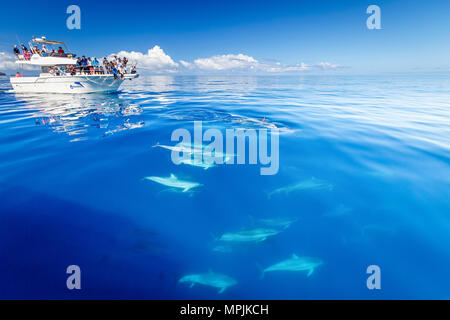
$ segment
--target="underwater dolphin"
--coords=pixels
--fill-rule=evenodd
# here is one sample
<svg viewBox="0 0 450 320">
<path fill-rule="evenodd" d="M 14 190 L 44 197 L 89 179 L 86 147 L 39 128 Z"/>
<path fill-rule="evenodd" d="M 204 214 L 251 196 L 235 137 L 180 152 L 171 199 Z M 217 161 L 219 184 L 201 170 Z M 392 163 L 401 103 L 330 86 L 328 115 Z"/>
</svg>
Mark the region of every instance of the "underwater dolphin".
<svg viewBox="0 0 450 320">
<path fill-rule="evenodd" d="M 202 149 L 190 147 L 192 146 L 188 144 L 178 144 L 174 146 L 164 145 L 159 144 L 159 142 L 152 147 L 158 147 L 170 150 L 176 152 L 181 152 L 190 154 L 197 153 L 202 153 Z"/>
<path fill-rule="evenodd" d="M 200 145 L 200 146 L 193 144 L 193 148 L 195 148 L 195 152 L 192 153 L 203 153 L 203 161 L 206 163 L 215 163 L 220 160 L 222 160 L 224 164 L 225 163 L 236 156 L 235 155 L 234 153 L 228 153 L 219 151 L 214 149 L 210 149 L 207 145 Z"/>
<path fill-rule="evenodd" d="M 308 271 L 307 276 L 311 276 L 315 269 L 323 263 L 320 259 L 309 257 L 298 257 L 295 253 L 289 259 L 282 261 L 267 268 L 262 271 L 261 279 L 266 272 L 277 271 Z"/>
<path fill-rule="evenodd" d="M 273 229 L 257 228 L 251 230 L 247 230 L 231 233 L 225 233 L 218 238 L 219 241 L 234 242 L 261 242 L 272 236 L 276 235 L 281 232 Z"/>
<path fill-rule="evenodd" d="M 268 122 L 266 118 L 265 117 L 261 120 L 255 118 L 245 117 L 234 114 L 229 114 L 235 118 L 235 119 L 232 120 L 232 122 L 238 122 L 243 124 L 250 123 L 258 124 L 259 126 L 264 127 L 270 129 L 278 129 L 278 127 L 273 123 Z"/>
<path fill-rule="evenodd" d="M 292 192 L 306 190 L 319 190 L 326 189 L 331 190 L 333 189 L 333 185 L 329 182 L 312 177 L 312 178 L 305 180 L 295 184 L 284 187 L 283 187 L 276 189 L 268 194 L 269 198 L 277 194 L 288 194 Z"/>
<path fill-rule="evenodd" d="M 171 187 L 182 189 L 183 189 L 182 192 L 186 192 L 193 188 L 195 188 L 201 186 L 201 184 L 194 182 L 180 180 L 173 174 L 172 174 L 168 177 L 159 177 L 153 176 L 145 177 L 142 179 L 150 180 L 155 182 L 161 184 Z"/>
<path fill-rule="evenodd" d="M 204 168 L 202 169 L 206 170 L 210 168 L 216 166 L 212 163 L 206 163 L 201 161 L 197 161 L 194 159 L 182 159 L 181 158 L 180 163 L 189 165 Z"/>
<path fill-rule="evenodd" d="M 199 145 L 187 143 L 180 143 L 174 146 L 162 145 L 158 143 L 152 146 L 154 147 L 158 147 L 173 151 L 174 152 L 182 152 L 189 155 L 196 154 L 202 154 L 206 164 L 206 158 L 210 158 L 208 162 L 213 162 L 219 158 L 223 160 L 223 162 L 227 162 L 236 155 L 233 154 L 225 153 L 218 151 L 210 152 L 213 150 L 205 150 L 205 145 Z"/>
<path fill-rule="evenodd" d="M 234 118 L 230 121 L 233 122 L 237 122 L 245 125 L 247 124 L 251 125 L 253 124 L 268 129 L 270 129 L 272 134 L 289 133 L 293 133 L 299 130 L 297 129 L 291 129 L 287 127 L 280 127 L 278 126 L 274 123 L 268 121 L 265 117 L 260 120 L 255 118 L 246 117 L 235 114 L 229 114 Z"/>
<path fill-rule="evenodd" d="M 236 280 L 228 276 L 221 274 L 215 273 L 210 270 L 208 273 L 200 274 L 192 274 L 184 276 L 177 282 L 181 283 L 188 282 L 191 288 L 196 284 L 199 284 L 207 286 L 215 287 L 220 289 L 218 293 L 220 294 L 224 292 L 227 288 L 233 286 L 237 284 Z"/>
<path fill-rule="evenodd" d="M 257 221 L 262 224 L 271 227 L 276 227 L 285 229 L 289 228 L 292 224 L 298 221 L 298 218 L 285 218 L 279 217 L 281 218 L 261 219 Z"/>
</svg>

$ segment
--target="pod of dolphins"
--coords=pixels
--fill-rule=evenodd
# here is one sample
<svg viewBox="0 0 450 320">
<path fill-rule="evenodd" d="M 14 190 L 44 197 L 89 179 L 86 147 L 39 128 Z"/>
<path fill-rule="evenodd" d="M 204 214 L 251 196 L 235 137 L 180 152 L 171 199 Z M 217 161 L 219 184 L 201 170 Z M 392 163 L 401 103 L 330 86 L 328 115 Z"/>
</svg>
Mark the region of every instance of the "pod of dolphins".
<svg viewBox="0 0 450 320">
<path fill-rule="evenodd" d="M 264 219 L 258 220 L 258 224 L 267 225 L 267 229 L 258 227 L 235 232 L 226 232 L 215 240 L 221 243 L 233 244 L 240 243 L 246 243 L 250 242 L 257 243 L 264 241 L 269 237 L 277 235 L 299 220 L 295 218 L 276 218 L 272 219 Z M 306 271 L 308 277 L 312 275 L 315 269 L 323 263 L 321 260 L 313 257 L 300 257 L 294 254 L 287 259 L 281 261 L 261 270 L 261 280 L 267 272 L 282 271 Z M 197 283 L 206 286 L 214 287 L 219 289 L 218 294 L 222 293 L 228 288 L 238 283 L 235 279 L 223 274 L 215 273 L 210 270 L 209 272 L 200 274 L 189 274 L 180 278 L 179 283 L 188 283 L 192 289 Z M 230 246 L 220 245 L 214 248 L 213 251 L 220 252 L 230 252 Z"/>
<path fill-rule="evenodd" d="M 221 244 L 213 248 L 213 251 L 220 252 L 230 252 L 231 249 L 229 245 L 243 243 L 259 243 L 277 235 L 299 220 L 296 218 L 285 217 L 281 218 L 261 219 L 257 221 L 259 227 L 232 232 L 228 232 L 224 233 L 215 240 Z M 292 256 L 284 260 L 280 261 L 261 270 L 261 280 L 267 272 L 284 271 L 298 272 L 305 271 L 308 278 L 312 275 L 316 268 L 323 264 L 323 261 L 317 258 L 292 254 Z M 196 284 L 213 287 L 219 289 L 219 295 L 239 282 L 229 276 L 209 270 L 207 273 L 193 274 L 186 275 L 179 279 L 178 283 L 188 283 L 192 289 Z M 333 186 L 326 181 L 320 180 L 313 177 L 288 186 L 277 188 L 268 194 L 269 198 L 276 195 L 286 195 L 292 192 L 307 190 L 332 190 Z M 143 180 L 148 180 L 179 190 L 184 193 L 188 192 L 195 188 L 202 186 L 200 183 L 178 179 L 174 174 L 171 174 L 167 177 L 148 176 L 143 178 Z M 175 146 L 161 145 L 159 143 L 153 146 L 169 150 L 179 152 L 184 152 L 193 155 L 198 152 L 202 152 L 204 147 L 192 147 L 188 145 L 179 144 Z M 206 170 L 215 166 L 214 164 L 209 164 L 190 159 L 180 161 L 184 164 L 202 168 Z M 224 157 L 225 161 L 235 155 L 223 154 L 215 154 L 216 157 Z"/>
</svg>

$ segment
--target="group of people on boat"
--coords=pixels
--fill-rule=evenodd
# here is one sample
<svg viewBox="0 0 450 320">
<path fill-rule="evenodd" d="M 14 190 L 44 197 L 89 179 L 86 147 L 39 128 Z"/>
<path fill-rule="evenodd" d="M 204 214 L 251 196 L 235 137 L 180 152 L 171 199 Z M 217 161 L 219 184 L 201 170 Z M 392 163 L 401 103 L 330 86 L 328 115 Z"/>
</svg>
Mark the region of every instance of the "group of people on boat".
<svg viewBox="0 0 450 320">
<path fill-rule="evenodd" d="M 30 51 L 24 44 L 21 44 L 21 48 L 19 48 L 16 44 L 13 49 L 14 53 L 19 59 L 22 57 L 26 60 L 30 60 L 30 59 L 33 54 L 37 54 L 43 57 L 49 56 L 56 57 L 70 57 L 75 56 L 72 54 L 67 54 L 62 47 L 59 47 L 57 51 L 53 50 L 55 49 L 49 50 L 44 44 L 40 50 L 36 44 L 34 47 L 30 47 Z"/>
<path fill-rule="evenodd" d="M 126 57 L 122 58 L 115 56 L 110 60 L 105 57 L 100 65 L 100 63 L 98 59 L 94 57 L 94 58 L 82 56 L 77 59 L 76 65 L 63 65 L 48 67 L 48 73 L 55 76 L 72 75 L 80 74 L 89 75 L 93 75 L 112 74 L 115 79 L 123 79 L 128 72 L 132 74 L 136 74 L 137 73 L 135 65 L 128 68 L 128 60 Z"/>
<path fill-rule="evenodd" d="M 130 71 L 131 74 L 135 74 L 137 72 L 135 66 L 131 66 L 129 70 L 128 67 L 128 59 L 125 57 L 121 58 L 116 55 L 114 55 L 111 60 L 109 60 L 105 57 L 103 60 L 103 67 L 106 73 L 111 74 L 113 74 L 115 78 L 119 77 L 121 78 Z"/>
<path fill-rule="evenodd" d="M 115 55 L 109 61 L 108 58 L 104 57 L 101 65 L 97 58 L 85 57 L 86 56 L 78 57 L 76 67 L 80 74 L 112 74 L 116 80 L 118 78 L 124 79 L 125 74 L 129 73 L 133 74 L 137 73 L 135 66 L 128 67 L 128 59 L 125 57 L 121 58 Z"/>
<path fill-rule="evenodd" d="M 82 57 L 78 57 L 76 64 L 76 68 L 79 72 L 80 74 L 84 73 L 85 74 L 104 74 L 103 70 L 100 69 L 100 65 L 98 60 L 96 58 L 92 58 L 83 56 Z"/>
<path fill-rule="evenodd" d="M 62 65 L 58 66 L 48 67 L 48 73 L 51 75 L 57 76 L 68 75 L 76 75 L 76 67 L 72 65 L 66 65 L 68 66 Z"/>
<path fill-rule="evenodd" d="M 58 76 L 67 75 L 86 74 L 95 75 L 108 74 L 112 74 L 115 79 L 123 79 L 126 73 L 136 74 L 137 73 L 135 65 L 128 68 L 128 59 L 125 57 L 122 58 L 115 55 L 109 59 L 105 57 L 101 64 L 98 59 L 94 57 L 94 58 L 82 56 L 77 58 L 76 65 L 56 65 L 52 67 L 48 67 L 47 72 L 52 75 Z M 26 46 L 22 44 L 20 49 L 16 44 L 14 47 L 14 54 L 20 59 L 30 60 L 30 59 L 33 54 L 37 54 L 43 57 L 49 56 L 56 57 L 76 57 L 72 54 L 66 54 L 61 46 L 56 53 L 55 50 L 49 51 L 44 44 L 40 49 L 37 45 L 28 49 Z"/>
</svg>

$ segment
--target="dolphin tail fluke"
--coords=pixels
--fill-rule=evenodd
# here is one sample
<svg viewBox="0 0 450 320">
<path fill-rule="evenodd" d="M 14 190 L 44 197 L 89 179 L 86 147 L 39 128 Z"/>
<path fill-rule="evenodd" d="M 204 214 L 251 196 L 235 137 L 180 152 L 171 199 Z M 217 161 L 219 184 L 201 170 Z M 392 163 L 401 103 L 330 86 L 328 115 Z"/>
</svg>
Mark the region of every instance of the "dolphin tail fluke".
<svg viewBox="0 0 450 320">
<path fill-rule="evenodd" d="M 313 274 L 314 270 L 314 268 L 310 268 L 312 269 L 309 269 L 309 271 L 307 275 L 307 277 L 309 277 Z"/>
<path fill-rule="evenodd" d="M 224 287 L 220 288 L 219 292 L 218 293 L 218 294 L 222 294 L 227 288 L 228 287 Z"/>
</svg>

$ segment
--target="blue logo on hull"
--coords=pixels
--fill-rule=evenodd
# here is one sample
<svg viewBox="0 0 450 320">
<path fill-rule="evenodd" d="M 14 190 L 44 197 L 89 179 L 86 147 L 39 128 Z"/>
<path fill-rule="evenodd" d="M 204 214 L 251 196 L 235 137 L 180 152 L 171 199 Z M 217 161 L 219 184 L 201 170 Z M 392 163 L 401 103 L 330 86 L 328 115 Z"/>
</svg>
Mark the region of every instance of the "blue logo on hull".
<svg viewBox="0 0 450 320">
<path fill-rule="evenodd" d="M 79 88 L 85 87 L 81 84 L 83 83 L 78 82 L 74 82 L 71 86 L 70 84 L 70 89 Z"/>
</svg>

